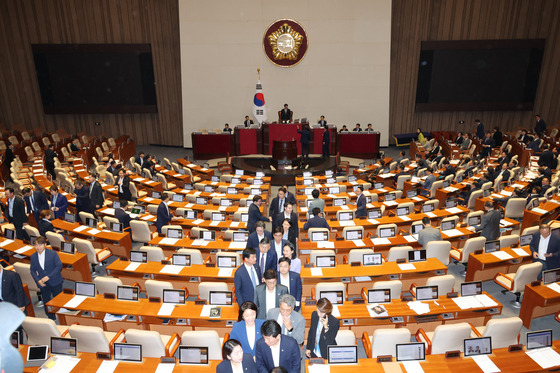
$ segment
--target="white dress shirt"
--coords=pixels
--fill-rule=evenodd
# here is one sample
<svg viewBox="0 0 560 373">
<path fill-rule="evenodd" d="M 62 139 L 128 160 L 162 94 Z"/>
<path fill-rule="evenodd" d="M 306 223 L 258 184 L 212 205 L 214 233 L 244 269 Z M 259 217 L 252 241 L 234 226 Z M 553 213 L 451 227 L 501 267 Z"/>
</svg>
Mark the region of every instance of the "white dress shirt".
<svg viewBox="0 0 560 373">
<path fill-rule="evenodd" d="M 545 255 L 547 252 L 548 246 L 550 239 L 550 233 L 547 238 L 544 238 L 541 234 L 538 247 L 538 258 L 541 260 L 545 261 L 546 259 Z"/>
<path fill-rule="evenodd" d="M 251 325 L 247 325 L 246 323 L 246 330 L 248 343 L 252 350 L 254 348 L 255 342 L 255 324 Z"/>
<path fill-rule="evenodd" d="M 266 294 L 266 314 L 268 314 L 269 310 L 275 308 L 276 308 L 276 287 L 272 290 L 274 291 L 269 291 L 267 287 L 265 290 Z"/>
<path fill-rule="evenodd" d="M 40 255 L 38 252 L 38 261 L 40 265 L 43 270 L 45 269 L 45 251 L 43 251 Z"/>
<path fill-rule="evenodd" d="M 275 367 L 279 366 L 280 354 L 280 350 L 281 336 L 280 339 L 278 343 L 274 346 L 272 346 L 270 347 L 273 360 L 274 364 Z"/>
</svg>

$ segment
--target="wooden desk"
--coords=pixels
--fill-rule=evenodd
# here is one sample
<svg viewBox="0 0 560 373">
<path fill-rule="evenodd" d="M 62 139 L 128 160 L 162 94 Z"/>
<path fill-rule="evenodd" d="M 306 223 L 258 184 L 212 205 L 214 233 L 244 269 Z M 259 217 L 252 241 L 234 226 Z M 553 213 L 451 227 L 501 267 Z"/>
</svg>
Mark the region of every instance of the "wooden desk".
<svg viewBox="0 0 560 373">
<path fill-rule="evenodd" d="M 523 325 L 530 330 L 532 319 L 550 314 L 554 314 L 560 310 L 560 293 L 557 292 L 549 288 L 545 285 L 541 285 L 533 287 L 529 285 L 526 285 L 523 295 L 522 304 L 520 309 L 519 316 L 523 321 Z"/>
<path fill-rule="evenodd" d="M 529 210 L 525 209 L 523 217 L 523 221 L 521 227 L 521 231 L 528 227 L 536 226 L 546 219 L 553 220 L 557 216 L 560 211 L 560 201 L 558 197 L 554 197 L 554 201 L 549 201 L 539 204 L 538 208 L 547 211 L 544 213 L 538 212 L 534 210 Z"/>
<path fill-rule="evenodd" d="M 507 253 L 514 257 L 511 259 L 503 260 L 498 258 L 492 253 L 474 254 L 470 254 L 467 265 L 467 270 L 465 280 L 466 282 L 475 281 L 488 281 L 493 279 L 498 272 L 507 273 L 512 273 L 516 271 L 520 265 L 532 262 L 529 246 L 526 246 L 522 249 L 529 255 L 525 256 L 521 256 L 516 253 L 510 248 L 504 248 L 500 250 Z M 512 260 L 517 260 L 517 263 L 512 262 Z"/>
<path fill-rule="evenodd" d="M 190 169 L 194 176 L 194 174 L 201 177 L 204 180 L 209 180 L 212 178 L 210 177 L 214 175 L 214 170 L 212 169 L 208 169 L 192 163 L 182 158 L 176 160 L 181 165 Z"/>
</svg>

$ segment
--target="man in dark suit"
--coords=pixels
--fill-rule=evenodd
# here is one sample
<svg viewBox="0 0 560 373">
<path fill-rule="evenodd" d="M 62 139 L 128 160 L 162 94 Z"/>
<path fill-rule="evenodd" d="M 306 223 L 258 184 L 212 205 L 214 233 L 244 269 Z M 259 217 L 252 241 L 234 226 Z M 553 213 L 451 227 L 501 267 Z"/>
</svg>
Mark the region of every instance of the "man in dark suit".
<svg viewBox="0 0 560 373">
<path fill-rule="evenodd" d="M 406 172 L 405 171 L 405 165 L 401 163 L 402 164 L 398 164 L 398 173 L 394 176 L 394 180 L 395 186 L 397 182 L 399 177 L 405 175 L 410 175 Z"/>
<path fill-rule="evenodd" d="M 502 181 L 508 181 L 511 175 L 511 173 L 509 169 L 508 170 L 509 165 L 506 163 L 502 163 L 500 172 L 498 173 L 496 177 L 497 177 L 501 175 L 502 177 Z"/>
<path fill-rule="evenodd" d="M 300 348 L 296 340 L 289 336 L 281 334 L 281 327 L 276 320 L 268 320 L 261 326 L 261 333 L 263 337 L 256 342 L 255 351 L 255 358 L 257 367 L 259 373 L 267 373 L 277 366 L 282 366 L 289 373 L 300 373 L 301 369 L 301 361 Z M 273 353 L 278 354 L 276 357 L 273 357 Z M 278 364 L 273 363 L 276 360 Z"/>
<path fill-rule="evenodd" d="M 257 319 L 266 319 L 268 309 L 279 307 L 280 303 L 279 300 L 281 296 L 288 293 L 288 288 L 283 285 L 277 284 L 277 272 L 273 269 L 267 269 L 264 274 L 264 284 L 256 285 L 254 296 L 254 303 L 258 306 Z M 267 298 L 274 298 L 274 304 L 267 304 Z"/>
<path fill-rule="evenodd" d="M 271 250 L 276 252 L 277 258 L 282 258 L 283 256 L 283 249 L 285 244 L 289 242 L 288 240 L 283 238 L 283 228 L 280 226 L 278 226 L 274 228 L 273 233 L 273 238 L 271 241 Z"/>
<path fill-rule="evenodd" d="M 284 219 L 289 219 L 291 224 L 290 231 L 294 233 L 296 237 L 299 233 L 298 220 L 297 214 L 293 210 L 293 206 L 294 206 L 291 202 L 287 202 L 284 209 L 284 212 L 280 213 L 275 216 L 275 220 L 273 222 L 273 228 L 281 227 Z"/>
<path fill-rule="evenodd" d="M 326 228 L 330 230 L 330 227 L 327 222 L 325 218 L 323 217 L 321 212 L 319 208 L 313 208 L 312 213 L 313 217 L 308 220 L 309 221 L 304 224 L 303 230 L 307 230 L 310 228 Z"/>
<path fill-rule="evenodd" d="M 36 222 L 38 223 L 40 218 L 39 215 L 41 210 L 48 210 L 49 206 L 47 198 L 43 192 L 39 190 L 33 191 L 31 188 L 27 187 L 22 190 L 26 207 L 26 214 L 33 213 Z"/>
<path fill-rule="evenodd" d="M 301 151 L 302 157 L 309 157 L 309 144 L 311 140 L 311 134 L 310 129 L 308 124 L 306 123 L 307 124 L 302 124 L 301 129 L 297 128 L 297 131 L 300 135 Z"/>
<path fill-rule="evenodd" d="M 285 193 L 286 191 L 282 188 L 280 188 L 277 193 L 277 197 L 273 198 L 272 202 L 270 203 L 269 212 L 269 217 L 275 218 L 278 214 L 283 212 L 287 201 L 286 202 Z"/>
<path fill-rule="evenodd" d="M 91 205 L 91 210 L 94 215 L 96 210 L 102 207 L 104 203 L 103 190 L 101 184 L 96 180 L 98 175 L 94 174 L 89 174 L 89 197 Z"/>
<path fill-rule="evenodd" d="M 522 130 L 522 131 L 519 137 L 517 138 L 518 142 L 521 142 L 527 144 L 529 141 L 529 137 L 526 130 Z"/>
<path fill-rule="evenodd" d="M 491 133 L 487 132 L 485 137 L 483 141 L 482 142 L 482 146 L 483 148 L 481 153 L 482 157 L 487 157 L 491 155 L 492 150 L 495 146 L 495 142 L 493 138 L 491 137 Z"/>
<path fill-rule="evenodd" d="M 54 212 L 54 217 L 55 219 L 59 218 L 63 219 L 67 210 L 68 205 L 68 201 L 65 195 L 59 193 L 58 187 L 55 185 L 50 186 L 51 197 L 51 208 Z"/>
<path fill-rule="evenodd" d="M 271 239 L 264 237 L 259 243 L 259 249 L 256 254 L 257 263 L 260 270 L 259 276 L 264 279 L 264 274 L 269 268 L 274 270 L 277 268 L 278 258 L 275 250 L 270 250 L 271 244 Z"/>
<path fill-rule="evenodd" d="M 294 206 L 294 208 L 297 204 L 297 200 L 294 194 L 289 191 L 287 183 L 281 186 L 285 191 L 285 197 L 287 201 L 292 203 Z"/>
<path fill-rule="evenodd" d="M 325 125 L 322 140 L 322 156 L 326 158 L 330 157 L 330 132 L 328 128 L 325 123 Z"/>
<path fill-rule="evenodd" d="M 288 107 L 288 104 L 284 104 L 284 108 L 280 111 L 280 121 L 283 122 L 291 122 L 293 113 L 292 112 Z"/>
<path fill-rule="evenodd" d="M 355 218 L 365 218 L 367 217 L 366 200 L 366 196 L 363 195 L 363 185 L 358 185 L 355 192 L 357 196 L 356 203 L 356 211 Z"/>
<path fill-rule="evenodd" d="M 542 179 L 541 192 L 541 196 L 545 197 L 544 196 L 547 190 L 552 187 L 550 184 L 550 179 L 546 178 L 548 177 L 543 177 Z"/>
<path fill-rule="evenodd" d="M 116 166 L 116 161 L 112 160 L 106 170 L 106 172 L 111 173 L 109 174 L 115 175 L 116 171 L 117 171 Z"/>
<path fill-rule="evenodd" d="M 4 270 L 0 264 L 0 301 L 8 302 L 13 304 L 20 308 L 21 311 L 24 311 L 26 306 L 30 303 L 29 299 L 26 295 L 24 291 L 21 279 L 17 272 L 13 271 Z"/>
<path fill-rule="evenodd" d="M 533 150 L 534 153 L 536 153 L 540 152 L 540 145 L 541 141 L 538 135 L 535 135 L 533 139 L 528 143 L 527 148 Z"/>
<path fill-rule="evenodd" d="M 256 223 L 255 231 L 248 236 L 246 247 L 251 247 L 257 249 L 261 240 L 266 237 L 270 240 L 273 238 L 271 233 L 265 230 L 265 226 L 264 222 L 260 221 Z"/>
<path fill-rule="evenodd" d="M 41 292 L 44 304 L 46 305 L 49 301 L 57 295 L 62 292 L 62 287 L 63 279 L 61 274 L 62 264 L 58 254 L 54 251 L 46 248 L 46 240 L 42 237 L 38 237 L 35 242 L 34 247 L 36 251 L 30 258 L 30 271 L 33 278 Z M 45 305 L 45 312 L 50 319 L 56 320 L 55 314 L 46 312 L 47 308 Z"/>
<path fill-rule="evenodd" d="M 355 125 L 355 129 L 354 127 L 353 132 L 362 132 L 362 131 L 360 123 L 358 123 Z"/>
<path fill-rule="evenodd" d="M 557 161 L 554 157 L 554 152 L 553 154 L 550 150 L 549 144 L 545 144 L 543 148 L 545 148 L 544 149 L 539 158 L 538 164 L 541 166 L 545 166 L 552 169 L 555 169 L 557 165 Z"/>
<path fill-rule="evenodd" d="M 146 162 L 145 155 L 145 154 L 142 150 L 136 158 L 135 156 L 135 163 L 139 164 L 141 167 L 142 169 L 144 165 L 145 160 Z"/>
<path fill-rule="evenodd" d="M 485 132 L 483 123 L 478 119 L 474 120 L 476 128 L 475 129 L 476 136 L 480 139 L 482 139 L 484 136 Z"/>
<path fill-rule="evenodd" d="M 547 128 L 545 121 L 541 118 L 540 114 L 536 114 L 535 117 L 536 121 L 534 130 L 539 136 L 543 136 L 546 132 L 546 128 Z"/>
<path fill-rule="evenodd" d="M 456 145 L 461 145 L 463 142 L 464 141 L 463 134 L 462 132 L 458 132 L 456 139 L 454 141 Z"/>
<path fill-rule="evenodd" d="M 261 221 L 265 222 L 268 221 L 273 222 L 271 217 L 268 218 L 262 215 L 260 211 L 260 207 L 262 202 L 262 197 L 256 194 L 253 198 L 253 203 L 249 207 L 248 211 L 248 215 L 247 228 L 250 233 L 254 232 L 257 221 Z"/>
<path fill-rule="evenodd" d="M 114 213 L 115 218 L 119 220 L 119 222 L 123 224 L 123 229 L 126 229 L 125 230 L 130 228 L 130 222 L 132 219 L 128 213 L 126 212 L 128 208 L 128 202 L 125 200 L 120 200 L 119 203 L 120 203 L 120 207 L 116 209 L 115 210 L 115 215 Z"/>
<path fill-rule="evenodd" d="M 428 168 L 429 166 L 427 162 L 422 156 L 419 152 L 415 156 L 415 160 L 417 164 L 417 165 L 416 169 L 419 170 L 424 168 Z"/>
<path fill-rule="evenodd" d="M 476 232 L 481 231 L 481 236 L 485 237 L 487 241 L 496 240 L 500 235 L 500 224 L 501 216 L 499 212 L 494 209 L 494 201 L 487 201 L 484 206 L 486 212 L 481 220 L 481 224 L 474 227 Z"/>
<path fill-rule="evenodd" d="M 440 146 L 438 141 L 436 140 L 435 139 L 433 146 L 433 147 L 430 151 L 426 156 L 427 159 L 431 159 L 436 157 L 440 152 L 441 150 L 441 146 Z"/>
<path fill-rule="evenodd" d="M 28 224 L 28 219 L 25 210 L 25 203 L 21 198 L 16 196 L 13 188 L 7 188 L 5 193 L 8 200 L 7 205 L 8 216 L 7 217 L 9 222 L 13 224 L 16 232 L 16 237 L 19 239 L 24 239 L 29 240 L 29 236 L 24 229 L 23 226 Z"/>
<path fill-rule="evenodd" d="M 322 115 L 321 114 L 320 121 L 319 119 L 318 124 L 322 127 L 326 127 L 327 125 L 327 121 L 326 121 L 324 116 Z"/>
<path fill-rule="evenodd" d="M 255 248 L 249 247 L 244 249 L 242 254 L 243 260 L 243 264 L 236 269 L 234 276 L 235 293 L 238 305 L 240 306 L 245 302 L 254 300 L 254 288 L 261 283 L 260 271 L 257 264 L 256 254 L 257 252 Z"/>
<path fill-rule="evenodd" d="M 299 345 L 303 344 L 305 337 L 305 326 L 306 322 L 304 317 L 297 311 L 296 304 L 296 299 L 291 294 L 286 294 L 281 296 L 279 300 L 280 306 L 277 308 L 271 309 L 268 311 L 266 319 L 271 320 L 276 320 L 282 329 L 282 334 L 294 338 Z"/>
<path fill-rule="evenodd" d="M 542 271 L 560 268 L 560 238 L 555 234 L 551 234 L 551 230 L 549 224 L 541 224 L 539 227 L 539 232 L 534 234 L 530 244 L 530 248 L 532 253 L 534 262 L 539 262 L 543 264 Z M 542 273 L 538 276 L 540 281 Z"/>
<path fill-rule="evenodd" d="M 76 198 L 76 211 L 77 215 L 76 220 L 81 222 L 80 213 L 81 211 L 91 213 L 93 212 L 89 196 L 88 189 L 84 185 L 83 179 L 78 179 L 75 183 L 74 193 L 71 195 Z"/>
<path fill-rule="evenodd" d="M 250 126 L 255 123 L 253 121 L 249 119 L 249 116 L 245 116 L 244 126 L 246 127 L 250 127 Z"/>
<path fill-rule="evenodd" d="M 228 123 L 225 123 L 224 127 L 222 131 L 222 132 L 226 134 L 230 134 L 232 133 L 232 129 L 230 128 Z"/>
<path fill-rule="evenodd" d="M 157 218 L 156 222 L 157 232 L 161 234 L 162 232 L 161 228 L 169 223 L 173 218 L 170 211 L 167 203 L 168 203 L 170 199 L 170 195 L 165 192 L 162 196 L 162 201 L 159 205 L 157 211 Z"/>
<path fill-rule="evenodd" d="M 50 175 L 51 173 L 52 180 L 56 180 L 56 174 L 54 169 L 55 167 L 55 162 L 54 158 L 58 156 L 56 152 L 54 151 L 53 144 L 49 144 L 45 152 L 45 166 Z"/>
<path fill-rule="evenodd" d="M 301 302 L 302 292 L 302 284 L 300 275 L 296 272 L 291 271 L 291 259 L 287 257 L 283 256 L 278 260 L 278 283 L 285 285 L 289 288 L 289 293 L 293 296 L 296 303 L 293 307 L 297 311 L 299 311 Z"/>
<path fill-rule="evenodd" d="M 15 149 L 15 145 L 10 143 L 10 145 L 9 143 L 5 152 L 4 159 L 5 166 L 8 170 L 10 168 L 11 164 L 11 162 L 15 159 L 15 155 L 14 153 Z"/>
<path fill-rule="evenodd" d="M 495 146 L 500 148 L 503 142 L 503 136 L 502 131 L 498 128 L 500 127 L 495 127 L 493 130 L 493 134 L 492 136 L 495 142 Z"/>
</svg>

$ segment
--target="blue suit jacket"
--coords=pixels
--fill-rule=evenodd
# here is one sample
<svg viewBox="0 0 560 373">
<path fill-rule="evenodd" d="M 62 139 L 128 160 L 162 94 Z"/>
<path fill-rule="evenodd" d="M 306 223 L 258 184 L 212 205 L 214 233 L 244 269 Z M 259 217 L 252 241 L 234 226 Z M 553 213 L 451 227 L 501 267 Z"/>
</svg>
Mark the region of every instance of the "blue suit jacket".
<svg viewBox="0 0 560 373">
<path fill-rule="evenodd" d="M 23 287 L 21 279 L 18 273 L 13 271 L 2 270 L 2 280 L 0 285 L 2 292 L 2 297 L 4 301 L 9 302 L 19 307 L 23 307 L 27 306 L 30 302 L 25 293 Z"/>
<path fill-rule="evenodd" d="M 46 209 L 47 210 L 49 209 L 49 205 L 46 197 L 44 193 L 39 191 L 33 191 L 32 193 L 34 204 L 35 209 L 39 212 Z M 32 212 L 31 210 L 30 197 L 24 196 L 24 200 L 26 204 L 26 212 L 28 213 Z"/>
<path fill-rule="evenodd" d="M 546 270 L 560 268 L 560 238 L 555 234 L 551 233 L 546 254 L 552 254 L 552 257 L 546 257 Z M 538 252 L 540 237 L 541 237 L 539 232 L 534 233 L 530 244 L 530 248 L 532 252 Z"/>
<path fill-rule="evenodd" d="M 289 271 L 289 294 L 293 296 L 296 300 L 297 301 L 301 302 L 302 290 L 302 284 L 300 275 L 298 273 L 291 271 Z M 281 284 L 280 279 L 280 272 L 278 275 L 278 284 Z M 295 310 L 298 311 L 300 307 L 296 306 Z"/>
<path fill-rule="evenodd" d="M 58 253 L 50 249 L 45 249 L 45 257 L 44 270 L 40 265 L 38 259 L 38 255 L 36 252 L 31 255 L 30 262 L 30 271 L 33 278 L 39 287 L 38 281 L 45 276 L 49 276 L 49 280 L 47 281 L 47 285 L 53 287 L 61 284 L 63 280 L 61 273 L 62 268 L 62 264 L 60 259 Z"/>
<path fill-rule="evenodd" d="M 250 232 L 254 232 L 255 230 L 255 225 L 257 221 L 262 221 L 267 222 L 270 220 L 261 214 L 259 207 L 254 204 L 249 205 L 248 214 L 247 230 Z"/>
<path fill-rule="evenodd" d="M 362 193 L 357 200 L 356 208 L 357 206 L 357 208 L 355 216 L 357 218 L 363 217 L 367 217 L 366 200 L 367 198 Z"/>
<path fill-rule="evenodd" d="M 63 219 L 68 207 L 68 201 L 65 195 L 58 193 L 56 203 L 53 207 L 58 207 L 59 209 L 58 211 L 54 211 L 54 218 L 61 218 Z M 55 199 L 51 197 L 51 203 Z"/>
<path fill-rule="evenodd" d="M 115 215 L 114 213 L 115 218 L 119 220 L 119 222 L 123 224 L 123 228 L 125 229 L 130 228 L 130 221 L 132 220 L 129 214 L 126 213 L 123 209 L 119 208 L 115 210 Z M 159 206 L 158 209 L 159 211 Z"/>
<path fill-rule="evenodd" d="M 255 231 L 248 236 L 247 244 L 246 247 L 250 247 L 255 248 L 258 253 L 259 249 L 259 240 L 256 231 Z M 264 237 L 265 237 L 269 238 L 272 242 L 273 239 L 272 234 L 269 232 L 265 230 L 264 233 Z"/>
<path fill-rule="evenodd" d="M 164 225 L 168 225 L 168 224 L 171 220 L 171 216 L 169 211 L 168 210 L 165 206 L 165 202 L 162 201 L 159 205 L 157 211 L 157 218 L 156 222 L 157 232 L 161 234 L 161 229 Z"/>
<path fill-rule="evenodd" d="M 257 264 L 262 271 L 263 276 L 266 270 L 271 269 L 277 270 L 278 263 L 278 259 L 277 254 L 275 250 L 271 248 L 267 253 L 265 260 L 265 263 L 264 268 L 260 268 L 261 262 L 261 254 L 259 249 L 257 247 Z"/>
<path fill-rule="evenodd" d="M 249 345 L 247 334 L 246 325 L 244 320 L 238 322 L 233 325 L 232 330 L 230 334 L 230 339 L 235 339 L 241 343 L 244 353 L 249 354 L 254 357 L 255 355 L 256 342 L 262 338 L 261 331 L 261 327 L 265 320 L 257 319 L 255 321 L 255 344 L 252 349 Z"/>
<path fill-rule="evenodd" d="M 283 335 L 282 334 L 280 342 L 280 352 L 279 365 L 285 368 L 290 373 L 300 373 L 301 367 L 301 357 L 300 348 L 295 339 L 289 336 Z M 255 355 L 256 353 L 256 363 L 259 373 L 268 373 L 271 369 L 275 367 L 270 347 L 266 344 L 263 338 L 256 342 Z"/>
<path fill-rule="evenodd" d="M 304 230 L 308 230 L 310 228 L 326 228 L 330 230 L 330 227 L 325 219 L 319 216 L 315 216 L 307 221 L 304 225 Z"/>
<path fill-rule="evenodd" d="M 250 276 L 246 269 L 244 264 L 243 264 L 236 269 L 234 276 L 234 280 L 235 292 L 237 300 L 238 305 L 240 306 L 246 301 L 254 302 L 254 290 Z M 257 272 L 257 276 L 256 274 L 258 284 L 261 284 L 261 279 L 259 275 L 260 271 L 257 263 L 254 266 Z"/>
<path fill-rule="evenodd" d="M 258 371 L 254 361 L 250 354 L 244 353 L 242 363 L 243 372 L 252 373 L 257 373 Z M 230 360 L 223 360 L 216 368 L 216 373 L 232 373 L 232 369 Z"/>
</svg>

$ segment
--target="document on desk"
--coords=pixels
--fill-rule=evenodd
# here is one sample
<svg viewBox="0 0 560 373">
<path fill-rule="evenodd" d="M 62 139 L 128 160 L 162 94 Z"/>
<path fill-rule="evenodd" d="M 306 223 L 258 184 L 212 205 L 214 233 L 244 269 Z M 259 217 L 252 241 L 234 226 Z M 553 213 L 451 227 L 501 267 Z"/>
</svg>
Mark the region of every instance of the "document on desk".
<svg viewBox="0 0 560 373">
<path fill-rule="evenodd" d="M 506 196 L 510 196 L 512 195 L 512 191 L 507 191 L 503 190 L 499 193 L 502 195 Z"/>
<path fill-rule="evenodd" d="M 335 243 L 331 241 L 320 241 L 318 242 L 317 243 L 317 248 L 334 249 L 335 247 Z"/>
<path fill-rule="evenodd" d="M 93 228 L 89 230 L 88 233 L 88 234 L 95 235 L 101 233 L 99 232 L 102 232 L 97 229 Z"/>
<path fill-rule="evenodd" d="M 75 357 L 61 355 L 57 355 L 56 358 L 55 365 L 50 368 L 44 368 L 38 371 L 41 373 L 55 372 L 56 373 L 70 373 L 74 368 L 80 361 L 82 359 Z"/>
<path fill-rule="evenodd" d="M 171 274 L 173 274 L 178 275 L 184 267 L 183 266 L 175 265 L 164 265 L 160 271 L 160 273 Z"/>
<path fill-rule="evenodd" d="M 383 188 L 379 189 L 378 190 L 383 193 L 385 193 L 389 191 Z"/>
<path fill-rule="evenodd" d="M 560 293 L 560 285 L 557 283 L 552 283 L 547 285 L 546 286 L 552 290 L 556 291 L 556 292 Z"/>
<path fill-rule="evenodd" d="M 217 210 L 222 212 L 227 210 L 227 206 L 221 206 L 218 208 L 219 209 Z"/>
<path fill-rule="evenodd" d="M 437 216 L 435 213 L 431 212 L 427 212 L 424 214 L 431 218 L 436 218 Z"/>
<path fill-rule="evenodd" d="M 330 373 L 330 365 L 326 364 L 312 364 L 307 367 L 309 373 Z"/>
<path fill-rule="evenodd" d="M 333 194 L 328 194 L 327 197 L 332 198 L 337 198 L 337 196 Z"/>
<path fill-rule="evenodd" d="M 378 225 L 379 223 L 380 222 L 374 219 L 369 219 L 367 220 L 370 224 L 374 225 Z"/>
<path fill-rule="evenodd" d="M 154 200 L 154 198 L 150 197 L 144 197 L 144 199 L 146 202 L 150 202 Z"/>
<path fill-rule="evenodd" d="M 506 219 L 501 219 L 500 222 L 500 226 L 505 227 L 512 225 L 514 224 L 512 223 L 511 223 L 505 220 Z"/>
<path fill-rule="evenodd" d="M 106 208 L 100 211 L 102 212 L 102 213 L 110 215 L 114 215 L 115 211 L 115 209 L 113 208 Z"/>
<path fill-rule="evenodd" d="M 247 244 L 246 243 L 245 241 L 241 242 L 231 242 L 228 247 L 228 248 L 233 249 L 245 249 Z"/>
<path fill-rule="evenodd" d="M 479 308 L 483 306 L 482 303 L 477 300 L 475 296 L 467 296 L 465 297 L 460 297 L 452 298 L 452 299 L 459 308 L 463 310 L 468 309 L 475 308 Z"/>
<path fill-rule="evenodd" d="M 174 303 L 163 303 L 159 310 L 157 314 L 159 316 L 170 316 L 172 313 L 174 309 L 175 305 Z"/>
<path fill-rule="evenodd" d="M 515 248 L 513 249 L 512 249 L 517 255 L 522 256 L 528 256 L 531 255 L 524 250 L 525 249 L 519 248 Z"/>
<path fill-rule="evenodd" d="M 187 203 L 185 206 L 185 208 L 192 208 L 194 205 L 194 203 Z"/>
<path fill-rule="evenodd" d="M 383 203 L 383 204 L 389 207 L 398 205 L 398 202 L 394 201 L 386 201 L 384 202 Z"/>
<path fill-rule="evenodd" d="M 78 295 L 74 295 L 72 299 L 66 303 L 63 307 L 66 308 L 77 308 L 87 297 L 88 296 Z"/>
<path fill-rule="evenodd" d="M 423 303 L 420 301 L 411 301 L 407 303 L 410 309 L 414 311 L 418 314 L 422 314 L 429 313 L 430 311 L 429 304 L 425 303 Z"/>
<path fill-rule="evenodd" d="M 174 369 L 176 364 L 174 363 L 159 363 L 155 371 L 155 373 L 172 373 Z"/>
<path fill-rule="evenodd" d="M 414 270 L 416 269 L 413 263 L 402 263 L 398 264 L 399 269 L 403 271 L 406 270 Z"/>
<path fill-rule="evenodd" d="M 335 317 L 340 318 L 341 314 L 340 316 L 340 312 L 338 306 L 339 305 L 333 305 L 332 315 Z"/>
<path fill-rule="evenodd" d="M 126 315 L 116 315 L 108 313 L 106 313 L 103 319 L 104 322 L 111 322 L 118 321 L 122 321 L 128 316 Z"/>
<path fill-rule="evenodd" d="M 142 220 L 146 221 L 151 219 L 155 217 L 154 216 L 150 214 L 147 215 L 142 217 L 141 220 Z"/>
<path fill-rule="evenodd" d="M 19 254 L 23 254 L 28 251 L 34 248 L 28 245 L 26 245 L 22 247 L 16 250 L 15 249 L 15 253 Z"/>
<path fill-rule="evenodd" d="M 216 227 L 217 226 L 219 225 L 220 221 L 213 221 L 208 225 Z"/>
<path fill-rule="evenodd" d="M 233 273 L 233 268 L 220 268 L 218 272 L 217 278 L 218 277 L 231 277 Z"/>
<path fill-rule="evenodd" d="M 453 237 L 463 235 L 463 233 L 457 229 L 448 229 L 450 230 L 445 230 L 441 232 L 443 233 L 449 237 Z"/>
<path fill-rule="evenodd" d="M 417 238 L 413 237 L 416 235 L 406 235 L 408 236 L 403 236 L 407 242 L 411 243 L 413 242 L 417 242 Z"/>
<path fill-rule="evenodd" d="M 477 301 L 481 303 L 483 307 L 493 307 L 498 306 L 498 303 L 497 303 L 493 300 L 488 295 L 484 294 L 479 294 L 481 295 L 476 295 L 474 296 Z"/>
<path fill-rule="evenodd" d="M 374 245 L 387 245 L 391 244 L 391 241 L 387 238 L 375 238 L 371 240 Z"/>
<path fill-rule="evenodd" d="M 310 268 L 310 272 L 312 276 L 321 276 L 323 275 L 322 268 Z"/>
<path fill-rule="evenodd" d="M 423 373 L 424 371 L 422 367 L 421 366 L 419 361 L 403 361 L 402 363 L 407 373 Z"/>
<path fill-rule="evenodd" d="M 350 209 L 347 205 L 344 205 L 340 206 L 341 210 L 349 210 Z"/>
<path fill-rule="evenodd" d="M 198 219 L 192 222 L 193 225 L 198 225 L 204 222 L 204 220 L 202 219 Z"/>
<path fill-rule="evenodd" d="M 424 199 L 420 197 L 416 196 L 417 197 L 413 197 L 412 200 L 418 202 L 422 202 Z"/>
<path fill-rule="evenodd" d="M 346 227 L 347 226 L 355 226 L 355 222 L 352 220 L 348 220 L 346 221 L 339 221 L 339 225 L 342 226 Z"/>
<path fill-rule="evenodd" d="M 457 188 L 449 186 L 449 187 L 444 188 L 445 191 L 450 192 L 454 192 L 458 190 Z"/>
<path fill-rule="evenodd" d="M 215 307 L 214 305 L 203 305 L 200 315 L 200 317 L 209 317 L 211 309 Z"/>
<path fill-rule="evenodd" d="M 399 216 L 400 219 L 404 221 L 410 221 L 411 219 L 411 218 L 405 215 L 401 216 Z"/>
<path fill-rule="evenodd" d="M 73 229 L 74 232 L 81 232 L 87 229 L 89 229 L 89 227 L 84 225 L 78 227 Z"/>
<path fill-rule="evenodd" d="M 373 280 L 370 278 L 372 277 L 366 276 L 356 276 L 358 277 L 354 277 L 355 281 L 358 282 L 365 282 Z"/>
<path fill-rule="evenodd" d="M 554 366 L 560 365 L 560 355 L 550 347 L 534 349 L 525 352 L 526 354 L 534 360 L 538 364 L 544 369 L 550 368 Z"/>
<path fill-rule="evenodd" d="M 125 271 L 134 271 L 143 263 L 135 262 L 131 262 L 125 269 Z"/>
<path fill-rule="evenodd" d="M 303 207 L 299 210 L 301 210 L 301 212 L 308 212 L 308 208 L 307 207 Z"/>
<path fill-rule="evenodd" d="M 0 243 L 0 247 L 3 247 L 14 242 L 15 241 L 10 239 L 6 239 Z"/>
<path fill-rule="evenodd" d="M 179 240 L 174 238 L 164 237 L 159 243 L 163 245 L 172 245 L 176 244 Z"/>
<path fill-rule="evenodd" d="M 501 260 L 506 260 L 513 259 L 513 255 L 512 257 L 509 253 L 502 251 L 496 251 L 491 253 L 496 257 Z"/>
<path fill-rule="evenodd" d="M 463 211 L 459 208 L 455 207 L 451 208 L 447 208 L 446 211 L 451 214 L 457 214 L 462 212 Z"/>
<path fill-rule="evenodd" d="M 356 247 L 361 247 L 365 246 L 365 244 L 362 239 L 358 239 L 356 240 L 351 240 L 351 242 L 353 242 Z"/>
<path fill-rule="evenodd" d="M 476 356 L 472 356 L 473 361 L 475 361 L 475 362 L 484 373 L 494 373 L 501 372 L 501 371 L 490 358 L 488 355 L 474 355 Z"/>
<path fill-rule="evenodd" d="M 549 211 L 539 208 L 534 208 L 530 211 L 535 212 L 541 214 L 547 214 L 548 212 Z"/>
<path fill-rule="evenodd" d="M 116 369 L 119 363 L 119 361 L 109 360 L 103 360 L 96 372 L 97 373 L 113 373 Z"/>
<path fill-rule="evenodd" d="M 236 221 L 232 221 L 230 224 L 230 228 L 235 228 L 239 227 L 240 222 Z"/>
</svg>

